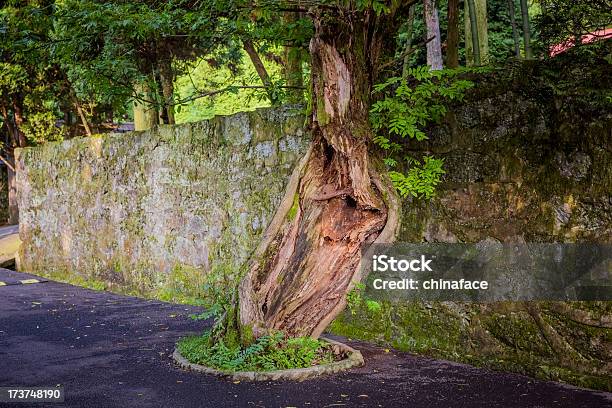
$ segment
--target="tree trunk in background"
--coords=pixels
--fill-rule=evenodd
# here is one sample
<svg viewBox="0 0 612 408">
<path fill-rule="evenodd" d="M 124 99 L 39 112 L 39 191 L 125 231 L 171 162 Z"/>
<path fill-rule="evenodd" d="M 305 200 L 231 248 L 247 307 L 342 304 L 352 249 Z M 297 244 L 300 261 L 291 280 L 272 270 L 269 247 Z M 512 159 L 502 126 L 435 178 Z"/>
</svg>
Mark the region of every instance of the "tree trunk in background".
<svg viewBox="0 0 612 408">
<path fill-rule="evenodd" d="M 465 15 L 470 18 L 465 18 L 465 29 L 466 61 L 468 66 L 475 65 L 485 65 L 489 63 L 488 40 L 488 34 L 487 15 L 486 0 L 467 0 L 465 3 Z M 471 30 L 473 26 L 475 29 Z"/>
<path fill-rule="evenodd" d="M 459 64 L 459 0 L 448 0 L 448 17 L 447 40 L 446 65 L 450 68 L 457 68 Z"/>
<path fill-rule="evenodd" d="M 25 135 L 22 130 L 21 131 L 24 121 L 22 105 L 21 101 L 17 100 L 13 105 L 13 112 L 15 125 L 15 129 L 17 134 L 18 147 L 24 147 L 27 145 L 27 141 Z"/>
<path fill-rule="evenodd" d="M 23 115 L 22 104 L 22 100 L 19 98 L 13 101 L 13 122 L 11 125 L 11 120 L 7 110 L 3 107 L 3 115 L 7 121 L 7 127 L 13 131 L 12 140 L 12 145 L 9 150 L 10 154 L 6 159 L 11 163 L 13 170 L 7 166 L 8 204 L 8 224 L 14 225 L 19 223 L 19 214 L 17 198 L 16 174 L 13 169 L 15 169 L 14 148 L 22 148 L 27 146 L 27 141 L 25 135 L 21 129 L 25 120 Z"/>
<path fill-rule="evenodd" d="M 149 129 L 158 124 L 159 119 L 157 109 L 153 106 L 141 101 L 134 100 L 133 106 L 134 116 L 134 127 L 137 131 Z M 145 100 L 152 100 L 150 89 L 147 83 L 136 84 L 135 91 L 143 96 Z"/>
<path fill-rule="evenodd" d="M 284 55 L 285 65 L 284 70 L 285 84 L 291 88 L 287 90 L 287 101 L 290 103 L 300 103 L 304 102 L 304 94 L 303 90 L 298 88 L 303 87 L 303 74 L 302 65 L 301 50 L 294 47 L 284 46 Z M 283 19 L 286 24 L 294 24 L 300 16 L 292 12 L 285 12 Z"/>
<path fill-rule="evenodd" d="M 520 57 L 520 43 L 516 21 L 515 14 L 515 7 L 514 0 L 507 0 L 508 10 L 509 15 L 511 23 L 513 38 L 514 46 L 514 50 L 516 57 Z"/>
<path fill-rule="evenodd" d="M 6 105 L 2 104 L 0 107 L 0 111 L 3 117 L 3 123 L 6 127 L 8 131 L 10 146 L 11 149 L 17 147 L 19 143 L 18 129 L 17 129 Z"/>
<path fill-rule="evenodd" d="M 443 65 L 441 47 L 441 41 L 439 21 L 437 8 L 434 0 L 424 0 L 424 16 L 426 25 L 427 37 L 428 40 L 434 38 L 427 43 L 427 63 L 431 70 L 439 70 L 443 69 Z"/>
<path fill-rule="evenodd" d="M 263 85 L 266 89 L 270 102 L 274 105 L 277 101 L 275 96 L 272 92 L 271 87 L 272 83 L 268 73 L 259 55 L 255 49 L 253 42 L 250 40 L 243 40 L 243 45 L 245 50 L 249 56 L 260 78 Z"/>
<path fill-rule="evenodd" d="M 0 109 L 3 119 L 3 123 L 6 127 L 9 137 L 6 144 L 7 156 L 3 160 L 9 162 L 5 166 L 7 170 L 8 209 L 8 216 L 7 223 L 11 225 L 18 224 L 19 220 L 19 215 L 16 191 L 15 165 L 15 161 L 13 157 L 15 148 L 19 146 L 19 138 L 18 133 L 19 131 L 10 116 L 6 105 L 2 105 Z"/>
<path fill-rule="evenodd" d="M 19 223 L 19 213 L 17 197 L 17 192 L 16 175 L 13 169 L 12 170 L 9 166 L 5 166 L 7 170 L 8 201 L 8 218 L 7 222 L 11 225 L 15 225 Z M 11 165 L 14 167 L 15 161 L 8 157 L 7 156 L 7 160 L 11 161 Z"/>
<path fill-rule="evenodd" d="M 313 140 L 309 151 L 292 176 L 283 199 L 252 258 L 246 274 L 239 285 L 239 305 L 236 316 L 242 343 L 247 345 L 253 339 L 277 329 L 291 336 L 318 336 L 346 305 L 346 295 L 356 281 L 360 281 L 359 268 L 361 250 L 376 240 L 391 240 L 395 232 L 398 208 L 395 192 L 388 181 L 381 177 L 367 150 L 371 134 L 368 118 L 372 83 L 384 33 L 371 30 L 376 18 L 374 14 L 356 13 L 337 14 L 331 9 L 316 11 L 314 18 L 315 33 L 310 44 L 313 106 L 311 119 Z"/>
<path fill-rule="evenodd" d="M 410 58 L 412 50 L 412 40 L 414 28 L 414 23 L 415 7 L 414 3 L 411 7 L 410 5 L 408 20 L 407 40 L 406 45 L 404 51 L 404 56 L 402 68 L 402 77 L 407 77 L 409 66 L 410 68 Z"/>
<path fill-rule="evenodd" d="M 533 58 L 533 55 L 530 42 L 530 28 L 528 8 L 527 0 L 520 0 L 522 20 L 524 45 L 525 58 L 529 59 Z"/>
<path fill-rule="evenodd" d="M 75 107 L 83 125 L 85 132 L 87 136 L 92 136 L 92 132 L 84 112 L 76 96 L 73 96 Z"/>
<path fill-rule="evenodd" d="M 162 116 L 165 124 L 175 124 L 174 101 L 174 74 L 170 60 L 165 59 L 159 62 L 159 72 L 162 95 L 164 102 L 161 116 Z"/>
</svg>

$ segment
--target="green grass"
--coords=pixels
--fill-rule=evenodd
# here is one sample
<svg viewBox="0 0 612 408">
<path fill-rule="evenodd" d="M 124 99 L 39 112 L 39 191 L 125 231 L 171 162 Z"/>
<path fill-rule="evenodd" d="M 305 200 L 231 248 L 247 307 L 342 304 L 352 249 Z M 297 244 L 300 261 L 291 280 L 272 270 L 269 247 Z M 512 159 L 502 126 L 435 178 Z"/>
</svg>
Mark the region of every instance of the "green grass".
<svg viewBox="0 0 612 408">
<path fill-rule="evenodd" d="M 267 371 L 285 369 L 302 368 L 334 362 L 334 353 L 328 343 L 308 337 L 294 338 L 287 338 L 281 333 L 260 337 L 249 347 L 242 349 L 238 347 L 228 347 L 222 340 L 212 343 L 210 336 L 210 331 L 206 331 L 202 336 L 189 336 L 178 341 L 177 347 L 182 356 L 191 362 L 225 371 Z"/>
</svg>

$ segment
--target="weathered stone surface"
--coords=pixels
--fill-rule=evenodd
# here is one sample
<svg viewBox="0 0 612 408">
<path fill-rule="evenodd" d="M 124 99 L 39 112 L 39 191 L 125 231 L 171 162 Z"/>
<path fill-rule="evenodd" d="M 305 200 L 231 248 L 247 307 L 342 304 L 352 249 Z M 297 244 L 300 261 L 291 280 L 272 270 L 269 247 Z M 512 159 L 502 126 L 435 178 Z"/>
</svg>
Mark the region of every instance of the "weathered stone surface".
<svg viewBox="0 0 612 408">
<path fill-rule="evenodd" d="M 596 104 L 591 92 L 611 87 L 612 77 L 608 64 L 602 63 L 600 72 L 588 67 L 590 78 L 575 67 L 567 67 L 571 88 L 563 94 L 555 95 L 543 81 L 536 65 L 508 80 L 495 76 L 488 82 L 480 83 L 461 105 L 452 108 L 442 123 L 428 130 L 429 140 L 423 143 L 407 143 L 414 156 L 426 153 L 445 158 L 446 174 L 436 197 L 429 202 L 414 200 L 404 202 L 399 240 L 409 242 L 476 242 L 487 240 L 506 242 L 595 242 L 612 243 L 612 111 L 607 107 Z M 517 371 L 543 378 L 570 382 L 584 386 L 612 390 L 612 302 L 562 302 L 470 304 L 413 302 L 409 303 L 385 303 L 380 310 L 370 311 L 363 305 L 357 310 L 346 312 L 331 325 L 335 333 L 393 345 L 400 349 L 501 369 Z M 554 78 L 556 88 L 564 79 Z M 587 86 L 575 85 L 577 80 L 583 80 Z"/>
<path fill-rule="evenodd" d="M 99 281 L 107 287 L 171 299 L 199 295 L 204 275 L 214 270 L 231 279 L 246 258 L 273 215 L 295 163 L 308 146 L 308 136 L 303 130 L 304 120 L 293 107 L 244 113 L 201 122 L 174 126 L 162 126 L 151 131 L 77 139 L 20 150 L 18 182 L 21 223 L 20 235 L 23 241 L 19 267 L 25 271 Z"/>
</svg>

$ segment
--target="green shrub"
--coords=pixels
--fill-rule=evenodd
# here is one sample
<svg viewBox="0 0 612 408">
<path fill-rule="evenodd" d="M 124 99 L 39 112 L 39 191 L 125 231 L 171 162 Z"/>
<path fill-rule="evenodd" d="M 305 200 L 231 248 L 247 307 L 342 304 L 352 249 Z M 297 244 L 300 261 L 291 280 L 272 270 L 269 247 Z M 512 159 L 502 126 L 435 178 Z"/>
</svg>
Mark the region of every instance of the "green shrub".
<svg viewBox="0 0 612 408">
<path fill-rule="evenodd" d="M 226 371 L 267 371 L 283 369 L 302 368 L 329 363 L 334 360 L 334 355 L 329 343 L 308 337 L 294 338 L 287 338 L 281 332 L 259 338 L 247 348 L 229 347 L 222 339 L 212 344 L 210 331 L 206 331 L 200 336 L 192 336 L 181 339 L 176 345 L 182 356 L 191 362 Z"/>
<path fill-rule="evenodd" d="M 378 99 L 370 108 L 370 120 L 374 134 L 373 142 L 385 154 L 384 163 L 389 169 L 390 179 L 402 198 L 415 197 L 428 199 L 435 195 L 435 188 L 445 173 L 442 159 L 427 155 L 419 159 L 406 153 L 406 139 L 414 139 L 419 142 L 428 139 L 424 129 L 429 124 L 439 122 L 447 112 L 446 103 L 462 100 L 466 91 L 474 86 L 473 82 L 461 78 L 461 74 L 472 72 L 487 72 L 482 68 L 465 68 L 430 71 L 428 66 L 409 69 L 406 77 L 394 77 L 374 86 L 374 92 Z"/>
</svg>

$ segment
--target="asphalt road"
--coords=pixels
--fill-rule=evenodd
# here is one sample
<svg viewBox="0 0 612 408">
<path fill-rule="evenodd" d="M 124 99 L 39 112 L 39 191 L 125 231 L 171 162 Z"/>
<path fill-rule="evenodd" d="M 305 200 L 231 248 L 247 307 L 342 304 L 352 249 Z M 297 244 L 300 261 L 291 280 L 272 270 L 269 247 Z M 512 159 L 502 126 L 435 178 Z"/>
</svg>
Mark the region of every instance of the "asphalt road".
<svg viewBox="0 0 612 408">
<path fill-rule="evenodd" d="M 4 226 L 0 227 L 0 238 L 14 234 L 18 234 L 19 230 L 19 225 L 7 225 L 9 226 Z"/>
<path fill-rule="evenodd" d="M 0 227 L 0 267 L 9 267 L 15 263 L 15 254 L 18 250 L 20 245 L 20 241 L 18 233 L 19 225 L 11 225 L 7 226 Z"/>
<path fill-rule="evenodd" d="M 381 349 L 365 343 L 349 342 L 363 351 L 367 366 L 344 373 L 298 383 L 283 382 L 239 383 L 181 370 L 174 365 L 170 357 L 175 341 L 183 335 L 200 331 L 204 324 L 186 318 L 198 308 L 93 291 L 55 282 L 0 287 L 0 386 L 46 386 L 63 385 L 66 392 L 65 404 L 13 404 L 4 406 L 27 407 L 170 407 L 413 407 L 417 408 L 480 407 L 612 407 L 612 394 L 580 389 L 556 383 L 539 381 L 523 376 L 497 372 L 396 352 L 387 353 Z M 0 268 L 0 280 L 8 274 Z"/>
</svg>

